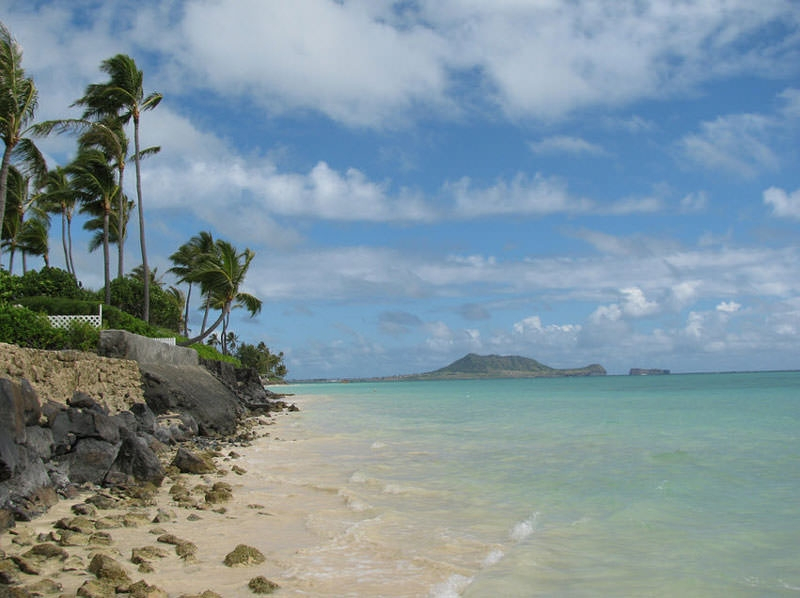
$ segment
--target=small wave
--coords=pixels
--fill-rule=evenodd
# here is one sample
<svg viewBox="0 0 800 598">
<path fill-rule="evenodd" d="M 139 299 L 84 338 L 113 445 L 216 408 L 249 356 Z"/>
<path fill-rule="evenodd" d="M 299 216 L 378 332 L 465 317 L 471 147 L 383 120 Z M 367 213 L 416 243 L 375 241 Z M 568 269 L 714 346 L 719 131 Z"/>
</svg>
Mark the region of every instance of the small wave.
<svg viewBox="0 0 800 598">
<path fill-rule="evenodd" d="M 510 533 L 510 539 L 516 542 L 520 542 L 530 536 L 534 532 L 539 513 L 535 513 L 529 518 L 514 525 Z"/>
<path fill-rule="evenodd" d="M 345 492 L 340 492 L 340 495 L 345 499 L 345 503 L 348 509 L 354 512 L 359 513 L 367 511 L 373 508 L 370 504 L 356 496 L 350 494 Z"/>
<path fill-rule="evenodd" d="M 366 474 L 360 471 L 355 471 L 351 476 L 349 480 L 352 483 L 357 483 L 362 484 L 366 482 L 367 478 Z"/>
<path fill-rule="evenodd" d="M 505 555 L 503 551 L 499 549 L 492 549 L 487 555 L 484 559 L 482 563 L 482 567 L 485 568 L 491 567 L 501 561 Z"/>
<path fill-rule="evenodd" d="M 371 445 L 371 449 L 376 450 L 386 448 L 386 443 L 380 441 L 376 441 Z"/>
<path fill-rule="evenodd" d="M 431 598 L 458 598 L 463 590 L 472 582 L 472 578 L 457 574 L 454 574 L 442 583 L 434 585 L 429 594 Z"/>
</svg>

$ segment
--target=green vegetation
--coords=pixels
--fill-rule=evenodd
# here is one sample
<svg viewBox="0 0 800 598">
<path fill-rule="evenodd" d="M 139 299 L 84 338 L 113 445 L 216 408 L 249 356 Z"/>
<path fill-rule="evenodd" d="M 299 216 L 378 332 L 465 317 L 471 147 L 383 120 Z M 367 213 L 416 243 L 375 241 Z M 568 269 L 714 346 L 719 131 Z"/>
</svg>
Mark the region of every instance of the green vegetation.
<svg viewBox="0 0 800 598">
<path fill-rule="evenodd" d="M 253 367 L 262 377 L 272 381 L 276 381 L 283 380 L 287 372 L 287 369 L 283 362 L 284 355 L 282 351 L 276 355 L 271 353 L 264 343 L 260 342 L 257 346 L 251 344 L 243 343 L 239 345 L 236 351 L 236 355 L 244 367 Z"/>
<path fill-rule="evenodd" d="M 262 300 L 242 290 L 245 278 L 255 254 L 249 248 L 239 250 L 226 240 L 212 238 L 211 233 L 201 232 L 173 253 L 171 273 L 188 286 L 187 294 L 177 287 L 165 287 L 150 268 L 147 257 L 141 169 L 141 158 L 159 153 L 160 147 L 140 148 L 139 132 L 141 113 L 156 108 L 163 98 L 159 92 L 144 93 L 144 75 L 132 57 L 120 53 L 102 62 L 99 68 L 108 79 L 87 86 L 83 95 L 73 103 L 84 110 L 80 119 L 65 119 L 34 123 L 39 94 L 32 78 L 26 76 L 22 66 L 22 50 L 7 28 L 0 22 L 0 137 L 5 145 L 0 164 L 0 251 L 8 251 L 7 272 L 0 267 L 0 307 L 2 314 L 0 341 L 41 348 L 91 348 L 97 345 L 97 331 L 80 324 L 61 330 L 51 328 L 45 314 L 73 315 L 94 314 L 103 304 L 103 325 L 153 337 L 184 335 L 179 341 L 203 353 L 204 357 L 239 362 L 243 357 L 264 375 L 279 378 L 287 373 L 280 354 L 272 355 L 264 344 L 239 346 L 240 355 L 231 353 L 230 311 L 242 306 L 253 316 L 261 311 Z M 72 253 L 72 223 L 75 211 L 87 217 L 83 227 L 94 233 L 89 245 L 90 251 L 103 248 L 103 290 L 85 290 L 78 280 Z M 32 138 L 54 133 L 77 134 L 77 148 L 72 163 L 49 170 Z M 133 209 L 137 209 L 142 265 L 125 274 L 124 251 L 128 221 Z M 61 236 L 66 271 L 49 267 L 49 230 L 51 213 L 61 216 Z M 193 287 L 200 290 L 204 315 L 200 333 L 189 339 L 189 301 Z M 124 193 L 124 174 L 127 160 L 135 162 L 136 201 Z M 221 325 L 221 350 L 203 343 Z M 27 257 L 40 256 L 46 265 L 40 271 L 28 270 Z M 111 278 L 111 245 L 117 247 L 117 273 Z M 133 154 L 125 131 L 129 126 L 133 134 Z M 21 262 L 22 276 L 12 276 L 17 261 Z M 219 310 L 215 321 L 207 327 L 209 313 Z"/>
<path fill-rule="evenodd" d="M 86 351 L 92 351 L 96 350 L 99 338 L 99 330 L 87 323 L 73 322 L 66 328 L 55 328 L 51 326 L 47 316 L 42 313 L 38 313 L 24 306 L 16 306 L 5 303 L 0 303 L 0 342 L 40 349 L 58 350 L 65 349 L 74 349 Z"/>
</svg>

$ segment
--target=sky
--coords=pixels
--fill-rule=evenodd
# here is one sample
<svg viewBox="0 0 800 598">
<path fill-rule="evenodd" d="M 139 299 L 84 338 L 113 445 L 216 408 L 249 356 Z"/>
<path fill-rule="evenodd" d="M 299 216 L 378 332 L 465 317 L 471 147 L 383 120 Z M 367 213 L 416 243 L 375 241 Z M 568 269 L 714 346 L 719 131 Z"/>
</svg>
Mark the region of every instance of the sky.
<svg viewBox="0 0 800 598">
<path fill-rule="evenodd" d="M 283 352 L 290 378 L 347 378 L 417 373 L 442 367 L 468 353 L 529 356 L 555 368 L 600 363 L 613 375 L 638 367 L 687 372 L 800 368 L 800 2 L 789 0 L 168 0 L 156 1 L 0 0 L 0 17 L 23 48 L 23 66 L 40 91 L 37 120 L 80 116 L 72 105 L 90 83 L 103 82 L 100 62 L 120 52 L 132 56 L 144 73 L 144 92 L 159 91 L 165 99 L 141 119 L 142 145 L 161 145 L 161 153 L 142 162 L 149 263 L 164 274 L 177 247 L 202 230 L 256 252 L 244 289 L 264 300 L 258 317 L 235 310 L 231 326 L 242 340 Z M 74 225 L 78 277 L 90 288 L 102 288 L 102 252 L 89 253 L 80 215 Z M 38 141 L 51 166 L 67 163 L 76 150 L 74 137 L 58 136 Z M 135 223 L 126 246 L 128 266 L 140 263 Z M 52 226 L 53 265 L 63 266 L 58 221 Z M 202 313 L 193 308 L 189 326 L 198 332 Z M 134 198 L 134 176 L 127 176 L 128 193 Z"/>
</svg>

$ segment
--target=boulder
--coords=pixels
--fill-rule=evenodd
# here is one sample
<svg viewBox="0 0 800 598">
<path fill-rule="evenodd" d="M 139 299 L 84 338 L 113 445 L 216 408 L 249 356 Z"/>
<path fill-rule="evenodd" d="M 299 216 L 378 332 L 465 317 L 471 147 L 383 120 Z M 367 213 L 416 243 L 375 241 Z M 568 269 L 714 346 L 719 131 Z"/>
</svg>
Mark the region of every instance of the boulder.
<svg viewBox="0 0 800 598">
<path fill-rule="evenodd" d="M 228 388 L 207 371 L 199 366 L 183 366 L 164 364 L 140 363 L 144 385 L 144 395 L 148 406 L 156 415 L 171 412 L 185 413 L 191 415 L 198 425 L 199 433 L 206 436 L 232 434 L 243 411 L 236 394 Z"/>
<path fill-rule="evenodd" d="M 116 458 L 109 472 L 125 474 L 140 482 L 151 482 L 159 486 L 166 474 L 158 458 L 144 439 L 137 436 L 127 435 L 122 441 Z"/>
<path fill-rule="evenodd" d="M 229 567 L 244 567 L 264 563 L 265 559 L 264 555 L 257 548 L 239 543 L 234 550 L 226 555 L 224 559 L 224 564 Z"/>
<path fill-rule="evenodd" d="M 181 447 L 178 450 L 171 464 L 178 468 L 182 473 L 199 474 L 213 473 L 217 470 L 212 461 Z"/>
<path fill-rule="evenodd" d="M 89 482 L 101 485 L 118 455 L 120 443 L 114 444 L 94 438 L 84 438 L 78 440 L 73 451 L 58 458 L 69 465 L 69 479 L 74 484 Z"/>
</svg>

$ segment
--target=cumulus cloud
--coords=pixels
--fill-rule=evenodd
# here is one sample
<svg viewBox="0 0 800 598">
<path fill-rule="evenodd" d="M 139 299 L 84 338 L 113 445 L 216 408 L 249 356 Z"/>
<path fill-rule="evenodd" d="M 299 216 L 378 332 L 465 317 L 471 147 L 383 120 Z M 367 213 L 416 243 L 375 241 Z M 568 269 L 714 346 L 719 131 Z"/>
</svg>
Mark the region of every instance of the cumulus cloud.
<svg viewBox="0 0 800 598">
<path fill-rule="evenodd" d="M 765 204 L 772 207 L 772 212 L 774 216 L 796 219 L 800 219 L 800 189 L 790 192 L 784 190 L 776 187 L 771 187 L 763 192 L 763 200 Z"/>
<path fill-rule="evenodd" d="M 789 1 L 711 0 L 700 3 L 616 3 L 612 6 L 584 0 L 569 3 L 426 0 L 413 3 L 312 0 L 267 3 L 256 0 L 187 0 L 166 3 L 145 0 L 130 8 L 84 0 L 69 4 L 54 2 L 7 7 L 6 14 L 20 37 L 42 40 L 40 48 L 30 50 L 31 63 L 47 69 L 57 79 L 60 60 L 79 60 L 81 71 L 91 77 L 102 59 L 118 51 L 130 52 L 144 48 L 173 58 L 158 71 L 159 86 L 166 91 L 191 94 L 196 90 L 209 90 L 224 97 L 249 95 L 266 116 L 290 110 L 313 110 L 348 126 L 386 128 L 401 126 L 433 113 L 457 118 L 478 106 L 499 107 L 510 118 L 555 119 L 594 105 L 619 107 L 643 99 L 685 93 L 712 79 L 740 74 L 771 74 L 792 63 L 792 45 L 785 42 L 800 20 L 796 7 Z M 463 101 L 456 96 L 467 87 L 481 91 Z M 741 42 L 757 37 L 761 42 L 750 49 Z M 72 82 L 67 88 L 80 91 L 83 82 Z"/>
</svg>

